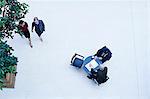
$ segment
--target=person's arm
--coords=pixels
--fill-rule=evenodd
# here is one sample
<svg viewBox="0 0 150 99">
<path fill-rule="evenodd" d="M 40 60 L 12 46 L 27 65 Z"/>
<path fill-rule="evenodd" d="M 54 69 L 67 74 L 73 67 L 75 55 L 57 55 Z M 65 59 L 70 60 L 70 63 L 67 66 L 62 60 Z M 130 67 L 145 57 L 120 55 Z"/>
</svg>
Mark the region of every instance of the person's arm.
<svg viewBox="0 0 150 99">
<path fill-rule="evenodd" d="M 94 69 L 92 67 L 91 70 L 92 75 L 95 75 L 96 73 Z"/>
<path fill-rule="evenodd" d="M 25 26 L 24 27 L 28 28 L 28 24 L 29 23 L 25 22 Z"/>
<path fill-rule="evenodd" d="M 97 75 L 97 73 L 92 67 L 91 72 L 92 75 L 90 76 L 94 79 L 96 79 Z"/>
<path fill-rule="evenodd" d="M 45 25 L 43 21 L 41 20 L 43 27 L 43 31 L 45 31 Z"/>
<path fill-rule="evenodd" d="M 35 25 L 35 24 L 33 21 L 32 26 L 32 31 L 31 29 L 32 33 Z"/>
</svg>

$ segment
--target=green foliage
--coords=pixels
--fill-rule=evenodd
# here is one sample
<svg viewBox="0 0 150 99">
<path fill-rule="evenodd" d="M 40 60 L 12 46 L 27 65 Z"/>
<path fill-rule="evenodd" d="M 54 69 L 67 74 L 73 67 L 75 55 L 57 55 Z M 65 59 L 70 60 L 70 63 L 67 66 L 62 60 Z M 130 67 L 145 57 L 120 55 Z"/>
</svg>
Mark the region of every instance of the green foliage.
<svg viewBox="0 0 150 99">
<path fill-rule="evenodd" d="M 7 41 L 4 41 L 4 38 L 13 38 L 15 33 L 17 33 L 21 35 L 22 37 L 22 33 L 18 27 L 18 22 L 23 18 L 24 18 L 28 11 L 28 7 L 29 7 L 27 4 L 18 2 L 18 0 L 0 0 L 0 89 L 2 89 L 4 85 L 4 79 L 6 78 L 6 74 L 9 73 L 16 73 L 16 70 L 15 65 L 17 65 L 18 60 L 16 59 L 18 58 L 12 55 L 12 51 L 14 51 L 12 47 L 10 47 L 7 43 Z"/>
<path fill-rule="evenodd" d="M 4 79 L 6 78 L 6 73 L 16 73 L 16 70 L 15 65 L 17 65 L 18 59 L 17 61 L 17 57 L 13 56 L 11 52 L 12 51 L 13 51 L 12 47 L 9 46 L 5 40 L 5 42 L 1 41 L 0 42 L 0 90 L 2 88 L 4 83 Z"/>
<path fill-rule="evenodd" d="M 0 90 L 2 90 L 3 86 L 4 86 L 2 81 L 4 80 L 1 80 L 0 83 Z"/>
<path fill-rule="evenodd" d="M 4 7 L 5 5 L 5 0 L 0 0 L 0 7 Z"/>
<path fill-rule="evenodd" d="M 16 32 L 14 33 L 19 33 L 22 37 L 22 34 L 20 30 L 19 32 L 18 25 L 18 21 L 23 18 L 24 18 L 28 11 L 28 5 L 24 3 L 21 3 L 16 0 L 0 0 L 0 15 L 1 13 L 0 18 L 0 39 L 2 39 L 6 37 L 9 38 L 13 38 L 13 33 Z"/>
</svg>

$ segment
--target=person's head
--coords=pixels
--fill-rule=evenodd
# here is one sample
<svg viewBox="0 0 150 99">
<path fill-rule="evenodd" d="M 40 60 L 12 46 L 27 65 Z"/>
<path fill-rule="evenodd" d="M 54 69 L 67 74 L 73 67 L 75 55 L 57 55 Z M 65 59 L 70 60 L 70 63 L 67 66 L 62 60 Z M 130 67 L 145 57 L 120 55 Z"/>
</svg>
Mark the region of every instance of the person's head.
<svg viewBox="0 0 150 99">
<path fill-rule="evenodd" d="M 39 20 L 38 19 L 37 17 L 34 17 L 34 22 Z"/>
<path fill-rule="evenodd" d="M 37 17 L 34 17 L 34 20 L 35 24 L 39 24 L 39 21 Z"/>
<path fill-rule="evenodd" d="M 24 25 L 24 21 L 22 20 L 19 21 L 19 26 L 23 26 Z"/>
</svg>

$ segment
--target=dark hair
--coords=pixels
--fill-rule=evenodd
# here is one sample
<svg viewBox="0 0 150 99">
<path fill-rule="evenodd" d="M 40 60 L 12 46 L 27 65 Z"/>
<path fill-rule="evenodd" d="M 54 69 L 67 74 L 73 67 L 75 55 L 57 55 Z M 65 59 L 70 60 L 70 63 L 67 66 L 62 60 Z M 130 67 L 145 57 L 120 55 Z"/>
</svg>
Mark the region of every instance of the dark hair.
<svg viewBox="0 0 150 99">
<path fill-rule="evenodd" d="M 34 17 L 34 22 L 36 18 L 38 21 L 38 17 Z"/>
<path fill-rule="evenodd" d="M 19 21 L 19 25 L 23 23 L 25 21 L 21 20 Z"/>
</svg>

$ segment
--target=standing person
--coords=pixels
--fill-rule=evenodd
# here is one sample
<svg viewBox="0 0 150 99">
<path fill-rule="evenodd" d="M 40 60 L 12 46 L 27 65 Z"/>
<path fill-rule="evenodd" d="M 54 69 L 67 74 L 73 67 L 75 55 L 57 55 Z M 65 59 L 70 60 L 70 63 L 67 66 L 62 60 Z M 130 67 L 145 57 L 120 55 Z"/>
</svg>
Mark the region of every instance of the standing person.
<svg viewBox="0 0 150 99">
<path fill-rule="evenodd" d="M 23 33 L 26 38 L 28 38 L 30 47 L 32 48 L 33 47 L 31 42 L 30 33 L 28 29 L 28 25 L 27 22 L 26 22 L 22 20 L 20 20 L 19 23 L 19 27 L 20 29 Z"/>
<path fill-rule="evenodd" d="M 43 21 L 38 19 L 39 18 L 35 17 L 34 18 L 32 25 L 32 33 L 35 26 L 35 31 L 39 37 L 41 41 L 43 41 L 41 37 L 41 35 L 43 32 L 44 30 L 45 32 L 45 26 Z"/>
</svg>

